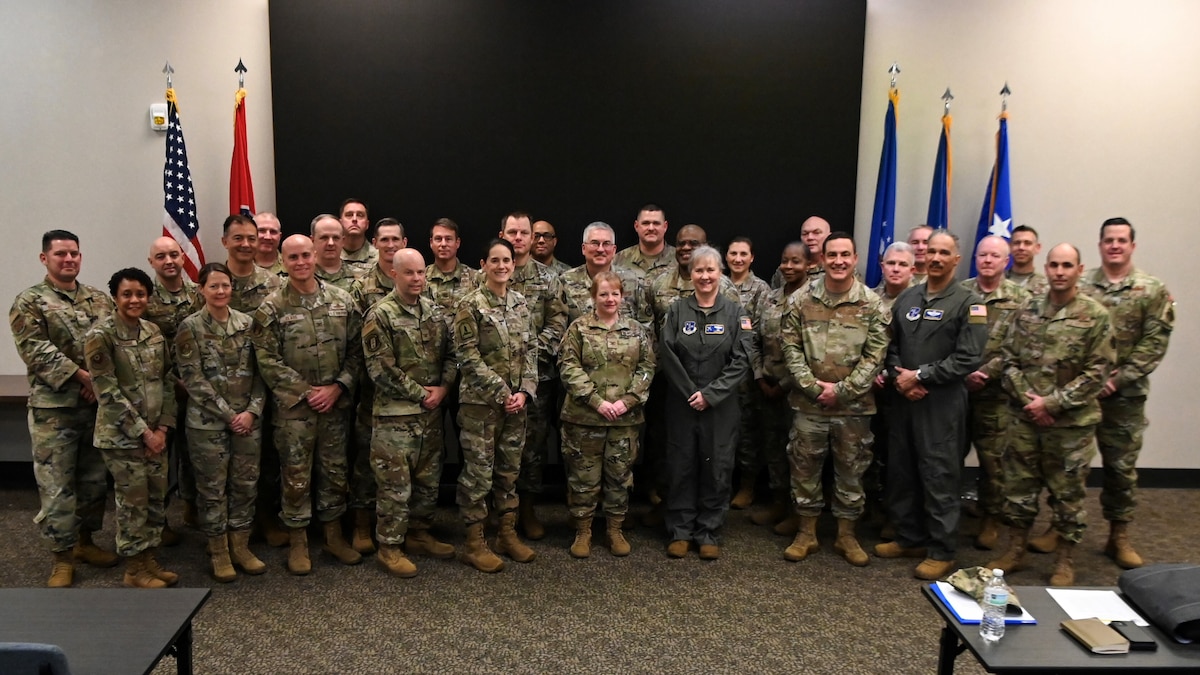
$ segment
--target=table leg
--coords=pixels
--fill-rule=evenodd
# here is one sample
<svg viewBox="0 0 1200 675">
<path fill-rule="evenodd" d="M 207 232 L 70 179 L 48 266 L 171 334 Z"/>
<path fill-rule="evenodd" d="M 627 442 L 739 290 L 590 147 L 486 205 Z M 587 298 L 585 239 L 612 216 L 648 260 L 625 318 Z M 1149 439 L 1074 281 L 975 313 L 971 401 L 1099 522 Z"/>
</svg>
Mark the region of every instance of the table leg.
<svg viewBox="0 0 1200 675">
<path fill-rule="evenodd" d="M 953 629 L 948 626 L 944 626 L 941 633 L 939 649 L 939 661 L 937 671 L 938 675 L 953 675 L 956 657 L 963 650 Z"/>
<path fill-rule="evenodd" d="M 191 621 L 188 621 L 175 644 L 173 645 L 173 649 L 177 664 L 177 673 L 180 675 L 193 675 L 193 631 Z"/>
</svg>

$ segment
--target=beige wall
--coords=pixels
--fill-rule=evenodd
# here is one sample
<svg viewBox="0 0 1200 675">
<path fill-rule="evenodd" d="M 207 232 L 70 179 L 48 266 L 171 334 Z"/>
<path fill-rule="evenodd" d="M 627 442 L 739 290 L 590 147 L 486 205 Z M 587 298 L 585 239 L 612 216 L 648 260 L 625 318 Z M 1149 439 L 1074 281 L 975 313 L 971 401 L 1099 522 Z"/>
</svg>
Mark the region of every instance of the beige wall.
<svg viewBox="0 0 1200 675">
<path fill-rule="evenodd" d="M 1190 231 L 1200 167 L 1200 88 L 1193 86 L 1200 45 L 1190 34 L 1200 22 L 1200 3 L 1183 0 L 1014 0 L 1005 2 L 922 0 L 871 0 L 868 13 L 856 231 L 863 245 L 869 228 L 890 62 L 900 61 L 899 193 L 896 218 L 901 227 L 924 220 L 941 107 L 940 95 L 948 84 L 955 91 L 953 230 L 971 238 L 991 162 L 1000 86 L 1010 82 L 1012 185 L 1016 220 L 1039 227 L 1046 242 L 1072 241 L 1085 250 L 1085 264 L 1095 264 L 1096 227 L 1106 216 L 1125 215 L 1139 227 L 1138 263 L 1168 281 L 1180 305 L 1173 350 L 1155 380 L 1143 466 L 1200 468 L 1200 454 L 1192 452 L 1188 421 L 1194 413 L 1192 382 L 1200 381 L 1200 371 L 1185 352 L 1200 336 L 1200 320 L 1193 310 L 1199 291 L 1184 283 L 1183 271 L 1192 265 Z M 217 228 L 226 211 L 235 63 L 242 57 L 248 66 L 250 156 L 260 211 L 274 208 L 267 0 L 171 0 L 164 3 L 0 0 L 0 62 L 5 64 L 6 95 L 0 99 L 0 226 L 5 236 L 0 296 L 9 299 L 44 272 L 35 258 L 41 231 L 62 226 L 83 236 L 84 282 L 100 285 L 115 267 L 145 264 L 146 246 L 160 223 L 163 135 L 148 129 L 148 104 L 163 100 L 162 62 L 173 62 L 202 224 L 203 245 L 211 260 L 222 260 Z M 0 373 L 23 372 L 6 325 L 0 329 Z"/>
<path fill-rule="evenodd" d="M 1200 381 L 1200 368 L 1188 352 L 1200 337 L 1200 287 L 1187 283 L 1186 270 L 1194 268 L 1197 186 L 1200 182 L 1200 89 L 1195 84 L 1200 45 L 1193 34 L 1200 21 L 1200 3 L 1187 0 L 1120 1 L 1076 0 L 1032 0 L 944 2 L 937 0 L 871 0 L 868 6 L 856 227 L 860 247 L 869 237 L 890 63 L 900 62 L 899 173 L 896 222 L 898 232 L 925 220 L 944 88 L 952 87 L 954 170 L 950 229 L 972 243 L 993 155 L 1001 88 L 1006 80 L 1011 87 L 1009 133 L 1014 221 L 1038 228 L 1047 251 L 1055 242 L 1070 241 L 1083 250 L 1085 267 L 1097 264 L 1098 225 L 1106 218 L 1119 215 L 1129 218 L 1139 231 L 1135 263 L 1166 281 L 1177 299 L 1177 326 L 1168 357 L 1154 377 L 1148 412 L 1150 420 L 1141 467 L 1200 468 L 1200 453 L 1194 452 L 1195 382 Z"/>
</svg>

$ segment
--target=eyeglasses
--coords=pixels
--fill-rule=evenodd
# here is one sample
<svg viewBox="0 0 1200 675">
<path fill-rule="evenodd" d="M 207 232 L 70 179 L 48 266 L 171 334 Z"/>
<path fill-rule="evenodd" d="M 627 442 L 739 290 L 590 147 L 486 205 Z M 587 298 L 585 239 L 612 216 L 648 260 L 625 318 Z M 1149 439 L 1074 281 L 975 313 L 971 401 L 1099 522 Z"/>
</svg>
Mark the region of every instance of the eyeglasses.
<svg viewBox="0 0 1200 675">
<path fill-rule="evenodd" d="M 615 248 L 615 243 L 610 241 L 590 240 L 584 243 L 593 248 L 610 249 Z"/>
<path fill-rule="evenodd" d="M 706 243 L 695 239 L 689 239 L 687 240 L 678 240 L 676 244 L 678 248 L 679 247 L 696 248 Z"/>
<path fill-rule="evenodd" d="M 534 240 L 540 239 L 551 240 L 556 239 L 556 235 L 549 233 L 534 233 L 533 236 Z"/>
</svg>

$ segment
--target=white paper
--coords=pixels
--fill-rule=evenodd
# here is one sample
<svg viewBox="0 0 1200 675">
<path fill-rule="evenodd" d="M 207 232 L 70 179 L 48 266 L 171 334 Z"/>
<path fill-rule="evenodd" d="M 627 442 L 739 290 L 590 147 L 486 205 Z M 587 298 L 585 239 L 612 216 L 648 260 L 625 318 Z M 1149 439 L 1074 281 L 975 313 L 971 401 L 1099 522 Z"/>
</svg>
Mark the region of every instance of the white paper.
<svg viewBox="0 0 1200 675">
<path fill-rule="evenodd" d="M 1132 621 L 1139 626 L 1148 626 L 1148 622 L 1139 615 L 1113 590 L 1091 590 L 1047 588 L 1047 592 L 1071 619 L 1097 618 L 1107 623 L 1111 621 Z"/>
</svg>

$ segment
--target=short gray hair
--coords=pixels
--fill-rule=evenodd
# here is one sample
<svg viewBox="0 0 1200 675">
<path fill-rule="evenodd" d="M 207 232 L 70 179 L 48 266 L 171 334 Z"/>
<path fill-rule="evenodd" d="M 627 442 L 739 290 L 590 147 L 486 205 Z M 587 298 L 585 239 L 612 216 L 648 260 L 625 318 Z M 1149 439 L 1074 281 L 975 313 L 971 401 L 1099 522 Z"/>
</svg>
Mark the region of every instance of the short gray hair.
<svg viewBox="0 0 1200 675">
<path fill-rule="evenodd" d="M 340 221 L 337 217 L 327 213 L 321 214 L 312 219 L 310 226 L 310 236 L 315 236 L 315 226 L 321 221 L 327 219 L 332 219 L 339 222 L 340 226 Z"/>
<path fill-rule="evenodd" d="M 723 257 L 719 250 L 709 245 L 705 244 L 698 247 L 692 252 L 689 264 L 689 268 L 694 266 L 697 261 L 702 258 L 712 258 L 716 263 L 717 269 L 724 271 L 725 267 Z"/>
<path fill-rule="evenodd" d="M 582 240 L 585 244 L 593 232 L 598 230 L 607 231 L 613 238 L 614 246 L 616 242 L 616 236 L 612 227 L 607 223 L 600 221 L 595 221 L 586 226 L 583 232 Z"/>
<path fill-rule="evenodd" d="M 896 241 L 889 245 L 885 250 L 883 256 L 881 256 L 881 263 L 888 258 L 886 257 L 891 253 L 895 252 L 904 254 L 908 257 L 910 264 L 915 264 L 915 254 L 911 245 L 906 242 L 900 241 Z"/>
</svg>

